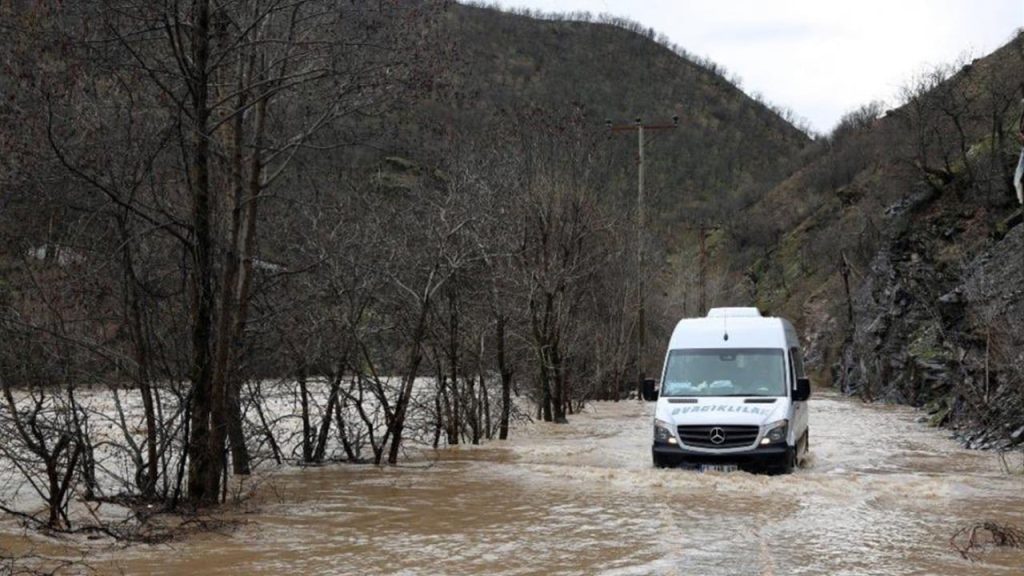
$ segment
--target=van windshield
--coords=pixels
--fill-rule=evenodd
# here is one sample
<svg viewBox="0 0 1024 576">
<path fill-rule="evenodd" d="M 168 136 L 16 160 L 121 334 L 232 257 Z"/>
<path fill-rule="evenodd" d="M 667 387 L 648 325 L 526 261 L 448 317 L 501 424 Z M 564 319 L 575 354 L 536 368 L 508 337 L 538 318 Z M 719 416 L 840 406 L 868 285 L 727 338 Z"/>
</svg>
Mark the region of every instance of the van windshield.
<svg viewBox="0 0 1024 576">
<path fill-rule="evenodd" d="M 762 396 L 777 397 L 786 396 L 784 352 L 779 349 L 689 349 L 670 351 L 664 374 L 661 395 L 670 397 L 689 396 L 705 397 L 710 396 Z"/>
</svg>

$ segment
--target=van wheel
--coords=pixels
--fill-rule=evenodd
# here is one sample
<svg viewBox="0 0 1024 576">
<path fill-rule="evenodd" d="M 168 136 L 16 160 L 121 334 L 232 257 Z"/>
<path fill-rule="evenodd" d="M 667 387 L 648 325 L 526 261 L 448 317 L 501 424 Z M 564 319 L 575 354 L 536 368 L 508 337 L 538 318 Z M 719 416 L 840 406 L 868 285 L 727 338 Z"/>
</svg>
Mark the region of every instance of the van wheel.
<svg viewBox="0 0 1024 576">
<path fill-rule="evenodd" d="M 653 455 L 653 463 L 654 467 L 659 468 L 667 468 L 672 467 L 674 463 L 666 457 L 661 456 L 657 455 Z"/>
</svg>

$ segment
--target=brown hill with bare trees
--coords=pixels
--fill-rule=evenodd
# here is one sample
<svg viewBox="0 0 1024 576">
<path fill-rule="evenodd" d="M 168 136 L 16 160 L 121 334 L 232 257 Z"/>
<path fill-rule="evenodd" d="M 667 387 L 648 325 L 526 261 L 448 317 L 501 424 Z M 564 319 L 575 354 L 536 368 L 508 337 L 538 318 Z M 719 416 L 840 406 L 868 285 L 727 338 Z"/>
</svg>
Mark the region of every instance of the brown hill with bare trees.
<svg viewBox="0 0 1024 576">
<path fill-rule="evenodd" d="M 565 422 L 592 399 L 622 399 L 639 374 L 656 372 L 661 336 L 677 318 L 716 303 L 757 303 L 797 318 L 812 341 L 818 367 L 834 365 L 834 381 L 848 391 L 920 404 L 932 401 L 937 422 L 975 420 L 1013 439 L 1020 397 L 1020 235 L 1006 177 L 1014 146 L 1007 134 L 1020 96 L 1021 38 L 968 68 L 927 76 L 908 90 L 904 105 L 882 118 L 876 106 L 851 114 L 831 136 L 814 143 L 781 114 L 742 93 L 714 64 L 690 56 L 628 22 L 571 15 L 536 18 L 484 8 L 429 2 L 357 3 L 311 0 L 233 3 L 117 0 L 0 5 L 0 307 L 0 471 L 0 502 L 25 522 L 48 529 L 112 531 L 75 511 L 81 502 L 112 501 L 134 509 L 115 535 L 137 539 L 151 511 L 217 504 L 256 467 L 331 462 L 396 464 L 409 449 L 506 439 L 521 418 Z M 679 124 L 647 140 L 649 228 L 636 229 L 636 139 L 609 132 L 604 120 L 629 123 L 637 118 Z"/>
<path fill-rule="evenodd" d="M 777 113 L 743 94 L 712 65 L 687 56 L 627 22 L 582 22 L 542 19 L 444 3 L 339 3 L 327 0 L 228 2 L 121 1 L 0 5 L 0 88 L 0 239 L 0 428 L 2 469 L 19 471 L 1 481 L 9 511 L 50 530 L 76 529 L 95 520 L 76 515 L 77 501 L 114 501 L 142 510 L 214 505 L 257 466 L 332 462 L 398 463 L 408 448 L 504 439 L 516 420 L 531 416 L 562 423 L 593 398 L 621 398 L 637 377 L 638 289 L 646 291 L 653 334 L 673 312 L 657 297 L 661 268 L 682 231 L 719 210 L 733 210 L 787 175 L 808 138 Z M 680 125 L 648 142 L 651 228 L 638 234 L 634 221 L 635 139 L 613 137 L 604 120 L 630 121 L 637 116 Z M 637 267 L 638 241 L 645 244 L 655 266 Z"/>
<path fill-rule="evenodd" d="M 744 206 L 795 170 L 800 150 L 810 142 L 806 132 L 793 126 L 796 117 L 787 110 L 774 108 L 745 94 L 718 64 L 687 52 L 653 31 L 626 20 L 575 13 L 564 14 L 510 13 L 484 7 L 457 5 L 447 14 L 460 65 L 453 81 L 457 108 L 453 121 L 460 132 L 471 133 L 511 120 L 504 114 L 513 110 L 533 109 L 555 111 L 580 108 L 585 123 L 600 131 L 607 119 L 619 125 L 640 118 L 649 123 L 669 123 L 674 115 L 679 117 L 679 129 L 648 135 L 646 188 L 657 233 L 678 239 L 678 230 Z M 611 155 L 606 194 L 625 210 L 634 207 L 636 138 L 610 135 L 605 145 Z"/>
</svg>

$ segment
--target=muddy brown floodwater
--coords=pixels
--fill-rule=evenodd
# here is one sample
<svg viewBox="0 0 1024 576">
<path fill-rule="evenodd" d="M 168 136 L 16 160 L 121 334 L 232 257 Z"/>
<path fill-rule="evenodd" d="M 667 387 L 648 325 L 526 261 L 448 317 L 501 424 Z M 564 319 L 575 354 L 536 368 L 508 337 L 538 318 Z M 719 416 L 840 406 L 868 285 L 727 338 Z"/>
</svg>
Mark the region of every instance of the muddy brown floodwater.
<svg viewBox="0 0 1024 576">
<path fill-rule="evenodd" d="M 962 450 L 943 433 L 915 422 L 919 414 L 907 408 L 865 405 L 825 393 L 811 400 L 811 460 L 793 475 L 778 477 L 652 469 L 649 452 L 653 403 L 597 403 L 566 425 L 532 425 L 504 445 L 446 450 L 400 468 L 341 466 L 281 472 L 263 492 L 257 512 L 244 515 L 242 527 L 228 534 L 208 534 L 170 545 L 135 547 L 92 557 L 92 562 L 131 574 L 496 574 L 920 575 L 1024 574 L 1024 551 L 990 550 L 974 563 L 963 559 L 948 545 L 951 534 L 960 526 L 988 520 L 1024 525 L 1024 478 L 1004 474 L 995 454 Z"/>
</svg>

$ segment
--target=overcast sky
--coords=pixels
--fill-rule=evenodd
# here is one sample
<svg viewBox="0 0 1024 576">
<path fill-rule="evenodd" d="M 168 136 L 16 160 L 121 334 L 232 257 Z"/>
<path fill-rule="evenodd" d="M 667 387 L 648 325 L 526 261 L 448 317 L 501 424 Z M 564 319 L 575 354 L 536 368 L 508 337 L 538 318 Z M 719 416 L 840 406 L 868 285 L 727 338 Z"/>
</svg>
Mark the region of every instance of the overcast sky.
<svg viewBox="0 0 1024 576">
<path fill-rule="evenodd" d="M 623 16 L 663 33 L 691 53 L 706 56 L 740 77 L 745 91 L 762 93 L 770 102 L 789 107 L 819 132 L 828 132 L 844 113 L 876 99 L 892 104 L 900 86 L 927 67 L 955 61 L 960 55 L 983 56 L 1008 41 L 1016 29 L 1024 25 L 1024 0 L 576 0 L 502 0 L 501 5 L 555 11 L 585 11 Z"/>
</svg>

